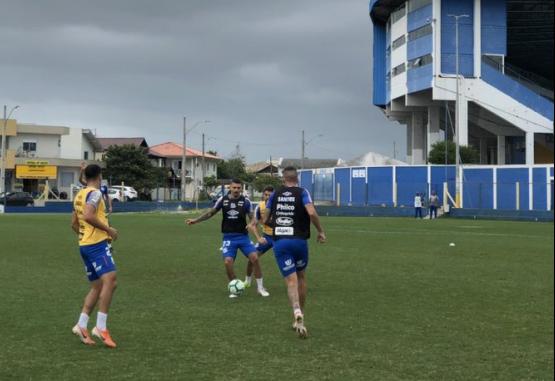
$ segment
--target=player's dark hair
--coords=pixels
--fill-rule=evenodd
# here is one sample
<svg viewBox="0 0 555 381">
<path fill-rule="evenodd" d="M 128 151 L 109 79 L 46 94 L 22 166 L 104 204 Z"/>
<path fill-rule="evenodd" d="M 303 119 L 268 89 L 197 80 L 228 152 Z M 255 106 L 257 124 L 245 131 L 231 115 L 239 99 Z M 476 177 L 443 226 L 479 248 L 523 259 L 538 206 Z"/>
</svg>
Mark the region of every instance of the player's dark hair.
<svg viewBox="0 0 555 381">
<path fill-rule="evenodd" d="M 289 166 L 283 169 L 283 177 L 287 180 L 294 180 L 298 178 L 298 175 L 297 168 L 296 168 L 292 166 Z"/>
<path fill-rule="evenodd" d="M 266 186 L 263 191 L 264 192 L 274 192 L 274 187 L 272 186 Z"/>
<path fill-rule="evenodd" d="M 86 180 L 88 180 L 88 181 L 97 179 L 101 174 L 102 173 L 102 169 L 99 165 L 93 164 L 91 164 L 86 167 L 84 172 Z"/>
<path fill-rule="evenodd" d="M 235 184 L 239 184 L 241 185 L 244 183 L 239 179 L 234 178 L 234 179 L 231 180 L 231 183 Z"/>
</svg>

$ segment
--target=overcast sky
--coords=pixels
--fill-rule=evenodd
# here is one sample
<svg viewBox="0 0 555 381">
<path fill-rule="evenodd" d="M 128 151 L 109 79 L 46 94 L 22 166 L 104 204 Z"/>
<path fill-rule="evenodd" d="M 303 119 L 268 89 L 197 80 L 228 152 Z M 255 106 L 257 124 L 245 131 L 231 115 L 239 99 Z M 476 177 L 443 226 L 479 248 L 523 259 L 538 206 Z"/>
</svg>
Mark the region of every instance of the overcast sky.
<svg viewBox="0 0 555 381">
<path fill-rule="evenodd" d="M 212 122 L 190 134 L 189 145 L 200 148 L 202 130 L 207 134 L 207 147 L 226 157 L 234 151 L 237 143 L 249 162 L 275 157 L 300 157 L 302 129 L 306 130 L 307 140 L 323 133 L 307 146 L 307 157 L 338 157 L 349 159 L 369 151 L 393 155 L 393 140 L 397 141 L 398 157 L 403 157 L 404 131 L 398 124 L 388 122 L 377 108 L 371 105 L 371 29 L 367 0 L 148 0 L 0 0 L 2 19 L 0 26 L 0 104 L 22 105 L 16 116 L 19 122 L 62 125 L 96 130 L 99 137 L 127 137 L 144 136 L 150 145 L 171 141 L 181 142 L 182 116 L 187 115 L 189 125 L 206 118 Z"/>
</svg>

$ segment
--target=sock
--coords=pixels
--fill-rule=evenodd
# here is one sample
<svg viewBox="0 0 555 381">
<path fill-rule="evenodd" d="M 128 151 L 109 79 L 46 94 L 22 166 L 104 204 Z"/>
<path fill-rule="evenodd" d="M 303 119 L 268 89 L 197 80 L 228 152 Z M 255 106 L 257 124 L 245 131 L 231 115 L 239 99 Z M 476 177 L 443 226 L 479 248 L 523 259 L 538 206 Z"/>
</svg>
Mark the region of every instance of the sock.
<svg viewBox="0 0 555 381">
<path fill-rule="evenodd" d="M 245 284 L 246 283 L 250 285 L 252 281 L 252 276 L 246 276 L 245 280 Z"/>
<path fill-rule="evenodd" d="M 258 289 L 263 289 L 263 278 L 259 278 L 259 279 L 257 278 L 256 280 Z"/>
<path fill-rule="evenodd" d="M 300 315 L 302 316 L 303 314 L 300 308 L 301 307 L 295 307 L 294 310 L 294 316 Z"/>
<path fill-rule="evenodd" d="M 89 318 L 89 317 L 87 314 L 83 313 L 81 313 L 79 317 L 78 323 L 77 323 L 80 328 L 87 329 Z"/>
<path fill-rule="evenodd" d="M 97 314 L 97 320 L 96 327 L 101 330 L 104 331 L 107 329 L 107 314 L 99 311 Z"/>
</svg>

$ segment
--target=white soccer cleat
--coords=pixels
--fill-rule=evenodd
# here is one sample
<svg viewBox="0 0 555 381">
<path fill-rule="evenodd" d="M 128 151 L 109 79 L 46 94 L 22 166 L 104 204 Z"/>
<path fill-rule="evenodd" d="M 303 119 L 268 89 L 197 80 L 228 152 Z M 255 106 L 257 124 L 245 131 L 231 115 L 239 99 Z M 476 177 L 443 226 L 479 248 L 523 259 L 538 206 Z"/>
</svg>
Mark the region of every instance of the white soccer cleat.
<svg viewBox="0 0 555 381">
<path fill-rule="evenodd" d="M 79 325 L 75 325 L 72 329 L 72 333 L 79 337 L 80 340 L 83 344 L 88 345 L 93 345 L 97 344 L 95 342 L 90 336 L 87 329 L 82 329 L 84 328 L 79 327 Z"/>
<path fill-rule="evenodd" d="M 234 298 L 238 298 L 239 296 L 240 295 L 233 294 L 229 294 L 229 298 L 233 299 Z"/>
<path fill-rule="evenodd" d="M 304 338 L 303 339 L 308 337 L 308 333 L 306 328 L 304 324 L 304 317 L 301 311 L 295 311 L 295 321 L 293 325 L 293 327 L 300 338 Z"/>
<path fill-rule="evenodd" d="M 270 296 L 269 292 L 264 288 L 258 288 L 257 293 L 263 297 L 267 297 Z"/>
</svg>

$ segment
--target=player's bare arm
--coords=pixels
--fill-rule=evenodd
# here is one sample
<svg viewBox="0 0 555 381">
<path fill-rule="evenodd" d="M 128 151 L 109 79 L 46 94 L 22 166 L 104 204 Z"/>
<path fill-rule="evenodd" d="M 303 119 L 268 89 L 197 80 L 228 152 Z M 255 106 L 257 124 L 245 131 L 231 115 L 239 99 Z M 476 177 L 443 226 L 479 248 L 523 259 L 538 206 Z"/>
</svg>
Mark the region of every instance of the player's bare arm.
<svg viewBox="0 0 555 381">
<path fill-rule="evenodd" d="M 316 228 L 318 232 L 318 234 L 317 241 L 321 243 L 325 243 L 327 239 L 327 238 L 321 224 L 319 215 L 318 214 L 313 204 L 308 204 L 304 206 L 309 216 L 312 223 Z"/>
<path fill-rule="evenodd" d="M 118 239 L 118 234 L 117 230 L 101 222 L 96 215 L 96 210 L 95 206 L 87 204 L 84 209 L 83 218 L 85 222 L 98 229 L 105 231 L 114 241 Z"/>
<path fill-rule="evenodd" d="M 88 185 L 87 184 L 87 183 L 85 175 L 85 169 L 87 165 L 84 161 L 81 165 L 79 177 L 79 183 L 84 186 Z"/>
<path fill-rule="evenodd" d="M 255 216 L 256 215 L 252 212 L 248 215 L 250 223 L 247 226 L 248 230 L 254 235 L 258 243 L 262 244 L 263 245 L 267 243 L 266 239 L 260 235 L 260 233 L 258 227 L 258 221 Z"/>
<path fill-rule="evenodd" d="M 79 234 L 79 223 L 78 218 L 76 212 L 73 212 L 72 214 L 72 218 L 71 227 L 73 231 L 77 234 Z"/>
<path fill-rule="evenodd" d="M 193 225 L 207 220 L 211 218 L 216 214 L 217 214 L 218 210 L 214 208 L 212 208 L 195 219 L 187 219 L 186 222 L 187 225 Z"/>
</svg>

